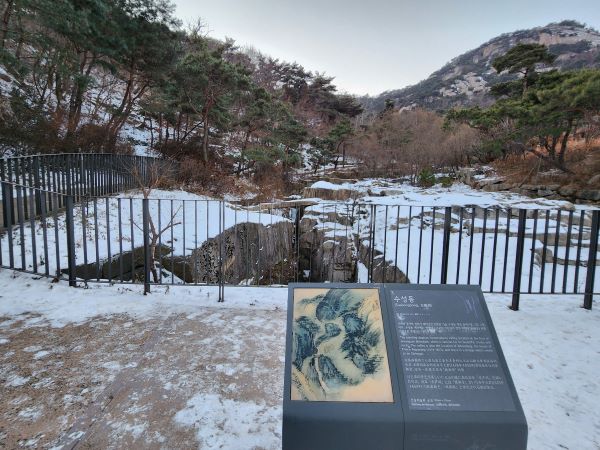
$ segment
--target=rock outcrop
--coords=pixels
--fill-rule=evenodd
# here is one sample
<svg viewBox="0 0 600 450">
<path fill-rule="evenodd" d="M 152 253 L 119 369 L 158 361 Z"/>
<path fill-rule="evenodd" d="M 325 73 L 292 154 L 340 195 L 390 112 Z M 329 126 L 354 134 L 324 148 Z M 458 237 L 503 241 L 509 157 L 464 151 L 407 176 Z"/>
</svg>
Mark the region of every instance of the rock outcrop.
<svg viewBox="0 0 600 450">
<path fill-rule="evenodd" d="M 294 280 L 297 268 L 294 248 L 295 228 L 292 222 L 286 221 L 267 226 L 254 223 L 242 223 L 225 230 L 222 234 L 203 243 L 200 248 L 193 250 L 185 265 L 190 273 L 192 282 L 215 284 L 219 282 L 221 262 L 222 258 L 223 276 L 224 281 L 229 284 L 239 284 L 246 281 L 250 284 L 285 284 L 289 281 Z"/>
</svg>

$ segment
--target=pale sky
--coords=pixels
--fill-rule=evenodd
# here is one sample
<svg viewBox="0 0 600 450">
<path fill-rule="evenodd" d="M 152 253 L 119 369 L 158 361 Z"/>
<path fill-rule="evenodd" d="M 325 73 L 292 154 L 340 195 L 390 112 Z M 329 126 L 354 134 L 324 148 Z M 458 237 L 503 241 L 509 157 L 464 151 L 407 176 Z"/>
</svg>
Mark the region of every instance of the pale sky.
<svg viewBox="0 0 600 450">
<path fill-rule="evenodd" d="M 208 25 L 209 35 L 216 38 L 231 37 L 240 45 L 252 45 L 265 54 L 291 62 L 296 61 L 309 70 L 335 77 L 335 83 L 340 90 L 359 95 L 368 94 L 375 95 L 387 90 L 401 88 L 421 81 L 453 58 L 500 34 L 569 19 L 577 20 L 595 28 L 600 28 L 600 0 L 333 0 L 173 0 L 177 7 L 176 15 L 185 23 L 193 22 L 200 18 Z"/>
</svg>

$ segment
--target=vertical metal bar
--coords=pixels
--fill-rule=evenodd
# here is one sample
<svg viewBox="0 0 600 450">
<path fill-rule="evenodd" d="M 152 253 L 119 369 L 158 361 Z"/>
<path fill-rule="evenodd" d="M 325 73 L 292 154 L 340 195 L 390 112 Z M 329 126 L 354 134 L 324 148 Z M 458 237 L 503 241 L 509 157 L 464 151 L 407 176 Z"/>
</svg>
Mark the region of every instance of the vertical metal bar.
<svg viewBox="0 0 600 450">
<path fill-rule="evenodd" d="M 442 251 L 441 284 L 447 284 L 449 264 L 449 253 L 450 245 L 451 227 L 451 223 L 452 207 L 445 207 L 443 238 Z"/>
<path fill-rule="evenodd" d="M 421 207 L 420 222 L 419 242 L 418 257 L 417 280 L 417 284 L 421 284 L 420 278 L 421 270 L 422 248 L 423 233 L 424 221 L 424 207 Z"/>
<path fill-rule="evenodd" d="M 14 222 L 13 215 L 14 211 L 13 206 L 13 185 L 9 182 L 3 185 L 3 191 L 6 200 L 4 204 L 5 207 L 4 212 L 6 215 L 7 230 L 6 231 L 8 239 L 9 265 L 10 269 L 14 268 L 14 260 L 13 237 L 13 226 Z"/>
<path fill-rule="evenodd" d="M 31 245 L 32 257 L 32 268 L 34 273 L 37 273 L 37 242 L 35 228 L 35 217 L 33 212 L 35 209 L 35 192 L 33 188 L 29 188 L 30 196 L 29 194 L 30 211 L 30 215 L 29 219 L 30 221 L 31 237 L 32 241 Z"/>
<path fill-rule="evenodd" d="M 220 302 L 224 302 L 225 298 L 224 292 L 225 288 L 225 285 L 226 281 L 224 275 L 224 271 L 222 270 L 222 274 L 223 274 L 221 279 L 220 294 L 219 296 Z M 222 212 L 223 218 L 223 228 L 221 232 L 222 235 L 224 235 L 225 229 L 226 209 L 226 205 L 224 201 L 223 202 Z M 221 239 L 222 245 L 224 248 L 225 244 L 225 243 L 224 239 Z M 224 264 L 224 257 L 223 260 L 222 264 Z"/>
<path fill-rule="evenodd" d="M 269 266 L 269 285 L 272 285 L 273 283 L 273 271 L 272 273 L 273 266 L 271 263 Z M 270 210 L 270 226 L 272 230 L 273 222 L 273 209 L 271 205 Z"/>
<path fill-rule="evenodd" d="M 40 177 L 40 173 L 39 156 L 33 156 L 33 174 L 35 191 L 33 193 L 35 197 L 35 211 L 36 211 L 35 215 L 39 215 L 41 211 L 41 205 L 42 199 L 40 190 L 41 188 Z"/>
<path fill-rule="evenodd" d="M 569 211 L 568 228 L 567 235 L 567 239 L 565 247 L 565 255 L 564 260 L 565 262 L 564 267 L 563 280 L 562 293 L 566 294 L 567 290 L 568 276 L 569 261 L 571 241 L 572 234 L 573 216 L 573 211 Z"/>
<path fill-rule="evenodd" d="M 487 223 L 488 213 L 488 209 L 487 207 L 483 209 L 484 213 L 481 246 L 480 258 L 479 277 L 479 284 L 483 289 L 483 273 L 485 257 L 486 239 Z"/>
<path fill-rule="evenodd" d="M 22 186 L 16 186 L 17 192 L 17 214 L 19 225 L 20 238 L 21 260 L 21 269 L 26 271 L 26 260 L 25 256 L 26 248 L 25 243 L 24 220 L 24 212 L 23 203 Z"/>
<path fill-rule="evenodd" d="M 581 255 L 583 235 L 583 231 L 585 223 L 585 212 L 586 211 L 582 210 L 580 216 L 579 223 L 577 251 L 576 258 L 575 267 L 574 286 L 573 293 L 579 293 L 579 274 L 581 262 Z"/>
<path fill-rule="evenodd" d="M 106 219 L 106 234 L 107 238 L 106 238 L 108 258 L 108 272 L 107 276 L 109 281 L 112 282 L 112 255 L 111 250 L 110 215 L 110 204 L 108 196 L 105 200 L 106 210 L 105 209 Z"/>
<path fill-rule="evenodd" d="M 561 210 L 558 210 L 557 213 L 556 225 L 554 247 L 553 261 L 552 272 L 552 278 L 551 293 L 555 293 L 556 275 L 557 271 L 558 253 L 561 225 Z"/>
<path fill-rule="evenodd" d="M 206 241 L 208 242 L 210 234 L 209 225 L 210 221 L 209 220 L 209 216 L 210 204 L 208 200 L 205 201 L 206 207 Z M 207 285 L 208 283 L 208 277 L 207 279 Z M 208 275 L 208 270 L 207 273 Z"/>
<path fill-rule="evenodd" d="M 375 234 L 377 207 L 376 205 L 372 205 L 371 210 L 372 211 L 370 227 L 370 236 L 371 240 L 370 247 L 369 282 L 373 284 L 374 263 L 375 241 Z"/>
<path fill-rule="evenodd" d="M 532 288 L 534 267 L 535 253 L 536 249 L 537 233 L 537 229 L 539 209 L 535 209 L 533 212 L 533 216 L 534 220 L 531 251 L 531 256 L 529 268 L 528 292 L 530 295 L 532 292 Z"/>
<path fill-rule="evenodd" d="M 411 240 L 412 220 L 412 206 L 409 206 L 408 230 L 407 241 L 406 267 L 406 271 L 405 276 L 409 279 L 410 255 Z"/>
<path fill-rule="evenodd" d="M 96 272 L 96 280 L 100 282 L 101 272 L 100 274 L 101 265 L 100 267 L 99 244 L 99 239 L 98 216 L 98 212 L 97 199 L 95 196 L 93 200 L 94 214 L 94 226 L 95 248 Z"/>
<path fill-rule="evenodd" d="M 219 211 L 218 209 L 219 217 L 219 233 L 218 237 L 219 253 L 219 268 L 218 277 L 219 295 L 218 302 L 223 302 L 222 296 L 221 287 L 223 283 L 223 251 L 222 253 L 223 247 L 223 243 L 224 239 L 223 232 L 224 225 L 222 219 L 223 219 L 223 215 L 222 211 L 223 207 L 223 202 L 219 200 Z"/>
<path fill-rule="evenodd" d="M 151 257 L 150 244 L 149 233 L 150 235 L 149 226 L 150 217 L 149 208 L 149 201 L 146 197 L 142 200 L 143 226 L 143 237 L 144 271 L 144 295 L 150 293 L 150 279 Z"/>
<path fill-rule="evenodd" d="M 381 282 L 385 283 L 387 280 L 387 266 L 386 257 L 387 243 L 388 221 L 388 205 L 385 206 L 384 226 L 383 228 L 384 232 L 383 255 L 383 273 Z"/>
<path fill-rule="evenodd" d="M 506 292 L 506 280 L 508 257 L 508 246 L 510 242 L 510 224 L 512 221 L 512 209 L 508 208 L 506 211 L 506 240 L 504 243 L 504 263 L 502 266 L 502 293 Z"/>
<path fill-rule="evenodd" d="M 198 242 L 198 200 L 194 200 L 194 251 L 192 252 L 194 255 L 192 262 L 194 269 L 192 272 L 192 281 L 196 286 L 198 281 L 196 274 L 197 272 L 198 255 L 199 253 Z M 159 228 L 160 230 L 160 225 Z"/>
<path fill-rule="evenodd" d="M 434 247 L 435 227 L 436 221 L 436 207 L 433 207 L 432 214 L 431 240 L 430 254 L 429 273 L 429 284 L 433 284 L 432 283 L 433 261 Z"/>
<path fill-rule="evenodd" d="M 81 216 L 82 234 L 83 238 L 82 239 L 84 259 L 85 274 L 84 275 L 87 282 L 90 278 L 88 263 L 87 238 L 87 217 L 86 210 L 88 203 L 82 200 L 81 207 Z"/>
<path fill-rule="evenodd" d="M 523 261 L 524 245 L 527 211 L 523 209 L 519 209 L 519 220 L 516 255 L 515 262 L 515 272 L 513 286 L 513 292 L 511 309 L 515 311 L 519 310 L 520 295 L 521 287 L 521 280 Z"/>
<path fill-rule="evenodd" d="M 257 233 L 258 235 L 257 239 L 258 243 L 256 249 L 256 284 L 260 286 L 260 280 L 262 277 L 260 271 L 260 254 L 261 250 L 260 245 L 260 233 Z M 261 226 L 262 224 L 261 216 L 262 210 L 262 206 L 260 203 L 258 206 L 258 222 Z M 253 260 L 252 265 L 254 265 L 254 261 Z"/>
<path fill-rule="evenodd" d="M 590 310 L 592 309 L 595 277 L 597 258 L 598 245 L 600 222 L 600 210 L 593 210 L 592 215 L 591 233 L 590 240 L 590 245 L 588 257 L 586 284 L 583 308 Z"/>
<path fill-rule="evenodd" d="M 546 260 L 548 244 L 549 225 L 550 215 L 550 211 L 546 209 L 545 214 L 545 221 L 544 236 L 542 254 L 541 270 L 540 285 L 540 294 L 544 292 L 544 281 L 546 266 Z"/>
<path fill-rule="evenodd" d="M 174 255 L 175 251 L 174 236 L 174 226 L 171 226 L 170 231 L 171 253 L 170 260 L 171 258 L 171 284 L 174 284 Z M 170 202 L 170 216 L 173 222 L 172 221 L 173 224 L 175 220 L 174 216 L 173 203 L 173 199 L 171 199 Z M 207 239 L 208 241 L 208 236 Z"/>
<path fill-rule="evenodd" d="M 246 274 L 245 272 L 246 286 L 250 285 L 250 277 L 253 273 L 250 267 L 250 263 L 251 247 L 252 243 L 249 240 L 249 222 L 250 224 L 249 215 L 249 210 L 246 206 L 246 223 L 244 227 L 245 231 L 246 253 L 246 261 L 245 266 Z"/>
<path fill-rule="evenodd" d="M 130 228 L 130 232 L 131 254 L 131 280 L 133 284 L 136 281 L 135 260 L 135 242 L 134 227 L 133 204 L 133 198 L 129 198 L 129 208 Z"/>
<path fill-rule="evenodd" d="M 459 218 L 459 232 L 458 243 L 457 264 L 456 279 L 455 284 L 459 284 L 460 278 L 461 259 L 462 253 L 462 246 L 463 224 L 463 215 L 464 209 L 461 205 L 459 212 L 460 217 Z"/>
<path fill-rule="evenodd" d="M 58 219 L 58 209 L 54 209 L 53 215 L 54 227 L 55 249 L 56 271 L 56 277 L 59 278 L 61 277 L 60 252 L 59 234 Z"/>
<path fill-rule="evenodd" d="M 334 282 L 335 262 L 336 264 L 335 260 L 337 241 L 337 204 L 334 204 L 334 213 L 333 217 L 334 223 L 333 242 L 332 253 L 332 261 L 330 271 L 331 275 L 330 278 L 330 282 Z"/>
<path fill-rule="evenodd" d="M 395 254 L 394 265 L 394 271 L 393 282 L 396 283 L 397 273 L 399 269 L 398 266 L 398 254 L 400 223 L 400 206 L 397 206 L 396 225 L 395 247 L 395 251 L 394 256 Z"/>
<path fill-rule="evenodd" d="M 123 245 L 122 222 L 122 203 L 121 198 L 117 198 L 118 218 L 118 225 L 119 247 L 119 279 L 122 284 L 124 280 L 123 255 Z"/>
<path fill-rule="evenodd" d="M 491 275 L 490 292 L 494 292 L 495 269 L 496 267 L 497 243 L 498 238 L 499 220 L 499 209 L 496 205 L 495 210 L 495 217 L 494 232 L 493 249 L 492 264 L 491 271 Z"/>
<path fill-rule="evenodd" d="M 182 251 L 182 256 L 183 260 L 185 260 L 186 254 L 186 210 L 185 206 L 186 204 L 186 200 L 182 200 L 182 236 L 183 240 Z M 185 277 L 186 273 L 185 268 L 185 264 L 182 264 L 182 281 L 184 285 L 185 283 Z"/>
<path fill-rule="evenodd" d="M 471 224 L 470 237 L 469 250 L 468 269 L 467 284 L 471 284 L 472 268 L 473 251 L 474 241 L 474 235 L 475 227 L 476 207 L 472 207 L 471 216 Z"/>
<path fill-rule="evenodd" d="M 163 254 L 162 249 L 163 245 L 162 240 L 162 209 L 161 207 L 162 203 L 162 199 L 157 199 L 158 213 L 158 227 L 157 231 L 158 235 L 159 253 L 158 255 L 159 261 L 158 275 L 159 279 L 158 280 L 158 284 L 162 284 L 162 278 L 163 270 L 162 272 L 163 264 Z M 197 273 L 197 266 L 194 272 Z"/>
<path fill-rule="evenodd" d="M 75 248 L 74 226 L 73 211 L 73 197 L 69 195 L 66 198 L 66 221 L 67 241 L 68 263 L 68 268 L 69 286 L 74 287 L 76 286 L 76 271 Z"/>
<path fill-rule="evenodd" d="M 41 204 L 41 215 L 42 227 L 44 246 L 44 252 L 45 274 L 47 277 L 50 275 L 49 270 L 49 252 L 48 247 L 47 224 L 47 217 L 46 204 L 45 199 Z"/>
</svg>

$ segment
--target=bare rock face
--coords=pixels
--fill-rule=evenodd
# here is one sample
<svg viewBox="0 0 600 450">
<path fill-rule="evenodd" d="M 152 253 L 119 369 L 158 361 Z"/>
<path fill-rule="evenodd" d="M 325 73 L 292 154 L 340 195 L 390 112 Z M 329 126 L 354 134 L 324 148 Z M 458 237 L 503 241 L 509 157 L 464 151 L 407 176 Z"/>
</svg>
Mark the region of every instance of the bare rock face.
<svg viewBox="0 0 600 450">
<path fill-rule="evenodd" d="M 361 242 L 359 250 L 359 261 L 372 272 L 372 282 L 377 283 L 410 283 L 410 281 L 406 275 L 391 262 L 385 260 L 382 252 L 376 249 L 371 252 L 370 247 Z"/>
<path fill-rule="evenodd" d="M 99 263 L 93 262 L 76 266 L 75 271 L 76 278 L 87 280 L 100 279 L 104 280 L 135 281 L 143 281 L 144 277 L 144 247 L 138 247 L 130 251 L 125 251 L 108 259 L 100 260 Z M 171 259 L 168 255 L 171 253 L 172 249 L 164 245 L 158 245 L 155 252 L 157 263 L 160 259 L 164 262 Z M 68 268 L 60 270 L 64 274 L 68 274 Z"/>
<path fill-rule="evenodd" d="M 306 218 L 300 222 L 300 235 L 299 242 L 300 250 L 299 269 L 305 276 L 306 280 L 314 282 L 328 281 L 337 282 L 354 281 L 356 274 L 355 248 L 351 234 L 346 235 L 334 233 L 334 230 L 316 227 L 314 219 Z"/>
<path fill-rule="evenodd" d="M 361 193 L 355 190 L 342 188 L 338 189 L 316 188 L 310 187 L 304 189 L 303 196 L 305 198 L 319 198 L 324 200 L 339 201 L 345 201 L 351 199 L 355 199 L 359 197 Z"/>
<path fill-rule="evenodd" d="M 215 284 L 219 282 L 221 262 L 222 261 L 224 283 L 239 284 L 246 281 L 250 284 L 272 284 L 285 283 L 295 279 L 296 269 L 296 262 L 294 248 L 294 225 L 290 222 L 280 222 L 269 226 L 253 223 L 241 223 L 224 231 L 221 235 L 206 241 L 200 248 L 193 250 L 187 262 L 191 275 L 192 282 Z"/>
</svg>

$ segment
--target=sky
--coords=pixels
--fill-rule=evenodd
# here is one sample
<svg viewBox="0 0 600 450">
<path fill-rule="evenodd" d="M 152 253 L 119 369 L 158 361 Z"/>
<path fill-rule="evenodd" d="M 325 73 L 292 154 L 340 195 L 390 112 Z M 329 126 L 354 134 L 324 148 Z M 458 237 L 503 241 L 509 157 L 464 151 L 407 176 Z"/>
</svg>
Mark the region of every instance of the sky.
<svg viewBox="0 0 600 450">
<path fill-rule="evenodd" d="M 251 45 L 267 55 L 291 62 L 298 62 L 309 70 L 333 76 L 340 91 L 358 95 L 376 95 L 386 90 L 397 89 L 420 82 L 453 58 L 480 45 L 499 34 L 569 19 L 577 20 L 595 28 L 600 29 L 600 0 L 327 0 L 173 0 L 176 5 L 176 15 L 185 25 L 201 19 L 207 26 L 209 36 L 221 39 L 228 37 L 235 39 L 238 45 Z"/>
</svg>

